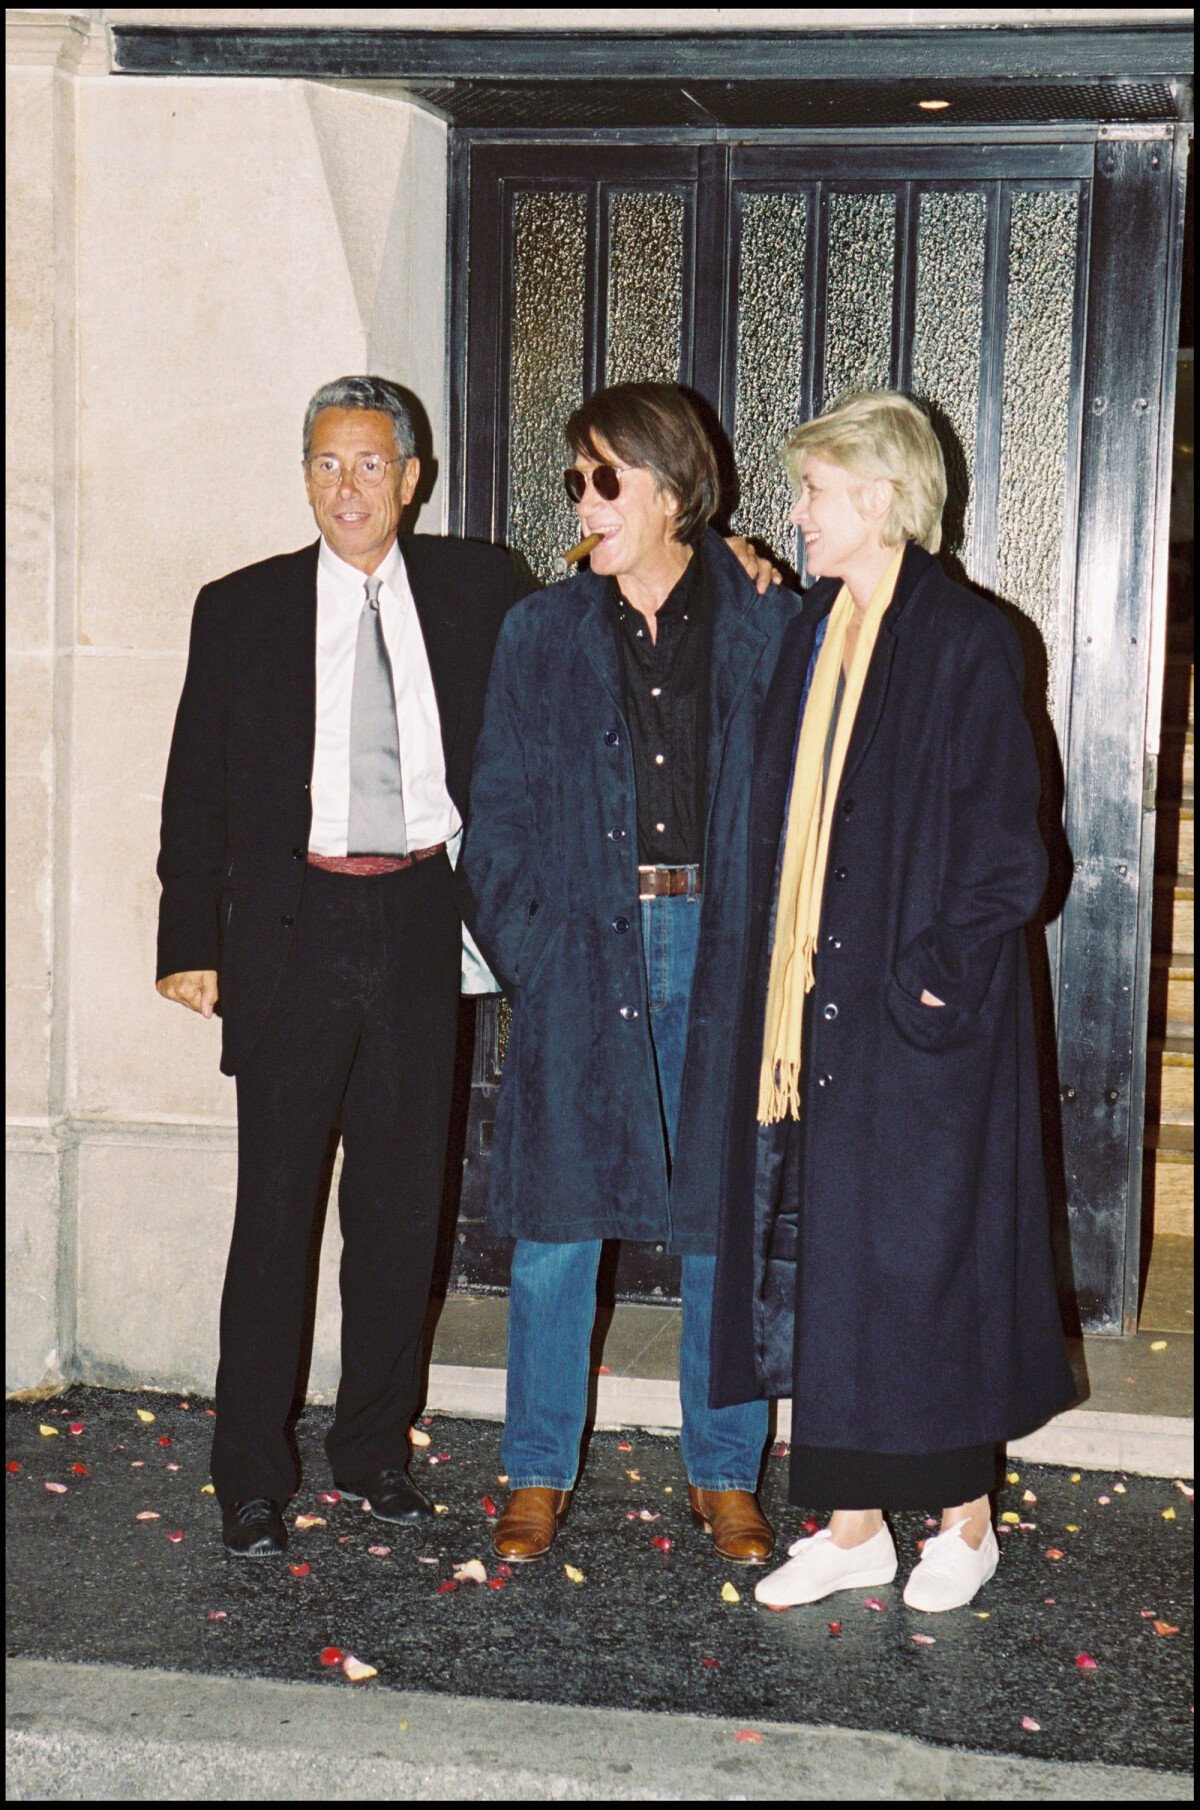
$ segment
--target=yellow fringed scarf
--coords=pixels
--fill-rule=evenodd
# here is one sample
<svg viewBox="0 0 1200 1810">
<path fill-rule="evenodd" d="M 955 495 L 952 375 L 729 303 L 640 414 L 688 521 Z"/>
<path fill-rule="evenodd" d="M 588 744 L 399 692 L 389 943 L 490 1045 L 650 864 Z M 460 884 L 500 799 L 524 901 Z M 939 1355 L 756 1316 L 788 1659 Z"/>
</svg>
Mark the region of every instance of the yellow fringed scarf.
<svg viewBox="0 0 1200 1810">
<path fill-rule="evenodd" d="M 833 812 L 824 807 L 837 799 L 849 742 L 882 619 L 893 598 L 904 551 L 903 545 L 884 573 L 863 616 L 836 726 L 827 781 L 824 775 L 824 758 L 847 634 L 855 605 L 845 585 L 835 601 L 813 675 L 799 739 L 779 886 L 766 1013 L 757 1118 L 763 1125 L 800 1115 L 803 1001 L 814 984 L 814 969 Z"/>
</svg>

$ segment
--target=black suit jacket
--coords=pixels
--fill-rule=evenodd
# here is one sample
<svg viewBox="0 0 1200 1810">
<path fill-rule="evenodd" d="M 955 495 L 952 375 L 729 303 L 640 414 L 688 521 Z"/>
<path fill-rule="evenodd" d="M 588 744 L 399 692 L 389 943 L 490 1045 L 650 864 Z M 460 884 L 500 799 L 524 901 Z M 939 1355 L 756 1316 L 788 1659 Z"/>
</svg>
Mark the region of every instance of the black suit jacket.
<svg viewBox="0 0 1200 1810">
<path fill-rule="evenodd" d="M 203 587 L 195 605 L 187 670 L 166 773 L 158 873 L 161 883 L 157 975 L 212 968 L 219 972 L 223 1072 L 235 1074 L 258 1040 L 280 976 L 306 873 L 315 729 L 318 542 L 298 551 L 258 562 Z M 430 663 L 440 717 L 449 793 L 466 821 L 470 775 L 494 645 L 505 612 L 523 589 L 505 553 L 489 545 L 442 537 L 401 536 L 400 543 Z M 470 894 L 460 881 L 461 908 L 471 920 Z"/>
</svg>

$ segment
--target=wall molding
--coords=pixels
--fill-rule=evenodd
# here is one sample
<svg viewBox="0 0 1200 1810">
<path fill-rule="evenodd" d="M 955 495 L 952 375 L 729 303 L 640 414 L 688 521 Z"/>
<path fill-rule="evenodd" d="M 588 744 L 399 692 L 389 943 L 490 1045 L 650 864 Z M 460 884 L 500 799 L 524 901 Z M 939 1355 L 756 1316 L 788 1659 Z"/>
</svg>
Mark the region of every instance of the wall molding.
<svg viewBox="0 0 1200 1810">
<path fill-rule="evenodd" d="M 90 12 L 11 10 L 6 11 L 6 64 L 10 67 L 43 68 L 56 69 L 72 75 L 109 75 L 112 71 L 112 36 L 110 28 Z"/>
</svg>

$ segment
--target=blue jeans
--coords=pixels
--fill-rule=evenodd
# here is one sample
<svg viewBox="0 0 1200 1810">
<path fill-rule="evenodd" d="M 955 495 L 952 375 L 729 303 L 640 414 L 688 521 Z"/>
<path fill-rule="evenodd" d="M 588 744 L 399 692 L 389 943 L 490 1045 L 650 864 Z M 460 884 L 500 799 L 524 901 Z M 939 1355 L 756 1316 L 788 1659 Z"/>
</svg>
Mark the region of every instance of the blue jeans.
<svg viewBox="0 0 1200 1810">
<path fill-rule="evenodd" d="M 501 1460 L 511 1488 L 540 1487 L 568 1490 L 574 1488 L 587 1406 L 589 1349 L 596 1306 L 596 1280 L 602 1242 L 549 1243 L 518 1239 L 511 1265 L 506 1418 Z M 767 1429 L 767 1403 L 757 1402 L 714 1410 L 708 1404 L 714 1257 L 683 1257 L 680 1364 L 681 1440 L 689 1482 L 705 1490 L 755 1490 Z M 680 897 L 642 903 L 642 929 L 646 955 L 651 1033 L 658 1071 L 660 1098 L 668 1156 L 673 1151 L 678 1122 L 691 986 L 699 938 L 700 900 Z"/>
</svg>

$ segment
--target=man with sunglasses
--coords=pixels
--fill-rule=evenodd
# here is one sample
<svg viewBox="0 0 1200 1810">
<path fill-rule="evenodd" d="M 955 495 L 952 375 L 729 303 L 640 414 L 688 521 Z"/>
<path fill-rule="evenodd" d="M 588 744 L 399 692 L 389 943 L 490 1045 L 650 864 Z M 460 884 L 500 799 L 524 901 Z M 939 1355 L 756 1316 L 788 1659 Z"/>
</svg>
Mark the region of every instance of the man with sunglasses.
<svg viewBox="0 0 1200 1810">
<path fill-rule="evenodd" d="M 422 1340 L 442 1192 L 456 1029 L 464 889 L 451 864 L 466 811 L 470 767 L 493 648 L 503 614 L 522 589 L 503 551 L 483 544 L 397 532 L 420 476 L 411 419 L 401 391 L 383 378 L 344 377 L 316 391 L 304 416 L 303 473 L 320 540 L 208 584 L 199 595 L 163 798 L 158 988 L 164 996 L 223 1023 L 222 1070 L 237 1077 L 238 1191 L 222 1305 L 212 1468 L 227 1550 L 243 1557 L 282 1553 L 287 1540 L 281 1510 L 300 1480 L 288 1427 L 305 1328 L 312 1241 L 332 1137 L 340 1127 L 344 1162 L 337 1199 L 341 1224 L 342 1374 L 327 1450 L 335 1484 L 389 1522 L 419 1521 L 434 1511 L 407 1473 L 408 1428 L 421 1400 Z"/>
<path fill-rule="evenodd" d="M 764 1402 L 710 1410 L 708 1384 L 718 1179 L 730 1056 L 726 1023 L 742 962 L 745 826 L 758 715 L 796 599 L 780 589 L 765 597 L 708 524 L 720 501 L 716 458 L 695 406 L 676 385 L 630 383 L 599 392 L 572 415 L 565 432 L 574 460 L 564 479 L 583 533 L 598 535 L 587 572 L 529 598 L 509 613 L 499 637 L 474 770 L 464 863 L 477 903 L 478 938 L 514 1002 L 492 1148 L 489 1217 L 493 1231 L 512 1236 L 506 1421 L 501 1462 L 512 1491 L 493 1538 L 496 1553 L 512 1562 L 536 1559 L 549 1550 L 575 1484 L 587 1402 L 589 1353 L 602 1239 L 650 1240 L 682 1255 L 680 1377 L 683 1448 L 694 1518 L 727 1560 L 761 1564 L 775 1541 L 754 1497 L 768 1421 Z"/>
</svg>

